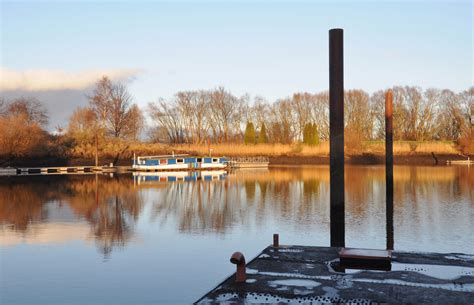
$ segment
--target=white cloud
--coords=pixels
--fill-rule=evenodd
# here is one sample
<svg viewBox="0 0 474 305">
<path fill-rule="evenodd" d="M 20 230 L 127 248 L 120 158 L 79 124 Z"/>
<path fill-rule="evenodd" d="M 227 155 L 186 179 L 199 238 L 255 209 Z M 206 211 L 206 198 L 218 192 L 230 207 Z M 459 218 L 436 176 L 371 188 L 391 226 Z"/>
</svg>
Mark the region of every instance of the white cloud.
<svg viewBox="0 0 474 305">
<path fill-rule="evenodd" d="M 106 75 L 113 80 L 129 80 L 142 71 L 135 69 L 124 69 L 102 70 L 88 70 L 74 73 L 57 70 L 49 70 L 45 69 L 39 70 L 34 70 L 18 71 L 2 67 L 0 67 L 0 90 L 5 91 L 21 90 L 32 91 L 59 90 L 71 89 L 76 90 L 84 89 L 92 85 L 103 76 Z"/>
</svg>

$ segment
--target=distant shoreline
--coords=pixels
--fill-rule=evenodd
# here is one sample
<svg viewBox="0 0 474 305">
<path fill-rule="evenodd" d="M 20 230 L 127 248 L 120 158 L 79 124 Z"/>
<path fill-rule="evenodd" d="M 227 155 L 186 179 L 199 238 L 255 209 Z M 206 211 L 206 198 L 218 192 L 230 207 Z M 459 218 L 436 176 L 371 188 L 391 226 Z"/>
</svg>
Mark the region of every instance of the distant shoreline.
<svg viewBox="0 0 474 305">
<path fill-rule="evenodd" d="M 409 154 L 394 155 L 394 165 L 445 165 L 447 160 L 464 160 L 468 157 L 458 154 L 435 154 L 438 164 L 431 154 L 421 153 Z M 81 158 L 64 159 L 53 157 L 45 158 L 24 158 L 12 160 L 9 164 L 1 165 L 0 167 L 4 167 L 8 166 L 12 167 L 43 166 L 90 165 L 94 165 L 94 159 L 90 158 L 80 159 Z M 288 155 L 282 155 L 280 156 L 269 156 L 270 166 L 292 166 L 315 165 L 329 165 L 329 156 L 310 156 Z M 352 155 L 346 156 L 345 164 L 360 165 L 381 165 L 385 164 L 385 156 L 382 154 L 373 154 L 366 153 L 359 155 Z M 131 159 L 127 158 L 119 160 L 117 165 L 124 166 L 131 165 Z M 100 158 L 99 165 L 109 165 L 113 160 L 112 158 Z M 246 157 L 250 155 L 242 155 L 239 157 Z"/>
<path fill-rule="evenodd" d="M 446 160 L 465 160 L 467 157 L 457 154 L 434 154 L 437 159 L 437 164 L 435 158 L 430 154 L 414 154 L 412 155 L 394 155 L 394 165 L 446 165 Z M 276 157 L 270 157 L 270 165 L 329 165 L 329 156 L 278 156 Z M 363 154 L 359 155 L 346 156 L 345 161 L 346 164 L 359 165 L 381 165 L 385 164 L 385 155 Z"/>
</svg>

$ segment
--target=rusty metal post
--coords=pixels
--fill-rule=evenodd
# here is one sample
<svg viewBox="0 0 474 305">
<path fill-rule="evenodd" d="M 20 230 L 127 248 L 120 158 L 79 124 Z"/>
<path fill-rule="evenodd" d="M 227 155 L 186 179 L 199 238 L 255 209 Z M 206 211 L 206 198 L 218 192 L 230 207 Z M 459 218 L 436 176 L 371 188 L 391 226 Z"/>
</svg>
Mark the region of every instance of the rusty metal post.
<svg viewBox="0 0 474 305">
<path fill-rule="evenodd" d="M 240 252 L 234 252 L 231 257 L 230 260 L 231 263 L 236 264 L 237 269 L 236 272 L 236 282 L 245 282 L 246 280 L 246 264 L 244 255 Z"/>
<path fill-rule="evenodd" d="M 279 234 L 273 234 L 273 247 L 279 247 Z"/>
<path fill-rule="evenodd" d="M 96 130 L 95 135 L 95 167 L 98 167 L 98 135 Z"/>
<path fill-rule="evenodd" d="M 386 218 L 387 250 L 393 250 L 394 245 L 393 208 L 393 95 L 392 90 L 388 90 L 385 95 L 385 140 L 386 162 Z"/>
<path fill-rule="evenodd" d="M 329 32 L 329 78 L 330 136 L 330 235 L 332 247 L 345 247 L 345 222 L 344 207 L 345 203 L 344 194 L 344 92 L 343 75 L 344 71 L 343 66 L 343 29 L 331 29 Z"/>
</svg>

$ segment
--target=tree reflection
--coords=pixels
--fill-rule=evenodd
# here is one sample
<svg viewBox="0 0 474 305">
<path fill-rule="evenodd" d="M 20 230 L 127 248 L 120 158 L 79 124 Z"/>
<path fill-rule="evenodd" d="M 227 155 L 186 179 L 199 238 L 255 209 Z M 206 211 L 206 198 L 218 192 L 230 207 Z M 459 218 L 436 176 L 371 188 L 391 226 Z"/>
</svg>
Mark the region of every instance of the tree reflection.
<svg viewBox="0 0 474 305">
<path fill-rule="evenodd" d="M 52 194 L 44 191 L 47 187 L 49 183 L 39 183 L 31 184 L 15 177 L 13 177 L 8 180 L 0 179 L 0 223 L 8 225 L 9 228 L 13 230 L 22 232 L 28 230 L 28 225 L 32 222 L 39 222 L 47 219 L 47 211 L 44 207 L 44 203 L 48 201 L 51 198 Z"/>
<path fill-rule="evenodd" d="M 0 223 L 5 224 L 12 230 L 24 234 L 30 234 L 32 224 L 45 221 L 53 222 L 56 220 L 48 218 L 48 211 L 52 208 L 49 204 L 54 204 L 58 207 L 67 206 L 75 215 L 89 223 L 91 230 L 91 234 L 104 256 L 108 258 L 113 248 L 124 247 L 133 235 L 133 227 L 139 216 L 143 203 L 139 192 L 132 188 L 132 181 L 129 177 L 120 180 L 118 176 L 111 178 L 100 175 L 79 176 L 14 177 L 9 180 L 0 180 L 0 203 Z M 74 218 L 68 221 L 76 221 Z"/>
<path fill-rule="evenodd" d="M 5 230 L 25 235 L 31 234 L 35 224 L 52 222 L 81 222 L 87 224 L 90 230 L 88 238 L 92 238 L 102 253 L 108 258 L 112 250 L 126 246 L 135 236 L 135 225 L 140 217 L 147 217 L 162 226 L 171 226 L 186 234 L 227 234 L 233 227 L 264 229 L 270 223 L 290 225 L 293 230 L 304 232 L 327 232 L 329 225 L 329 168 L 325 166 L 294 168 L 274 168 L 269 170 L 239 171 L 230 174 L 224 180 L 163 182 L 157 181 L 149 184 L 135 185 L 130 175 L 109 177 L 104 175 L 27 177 L 0 178 L 0 222 Z M 450 228 L 449 217 L 442 217 L 448 209 L 462 215 L 469 215 L 474 195 L 474 171 L 459 167 L 422 167 L 396 166 L 394 172 L 393 225 L 398 236 L 409 234 L 419 237 L 428 227 L 432 231 Z M 363 167 L 349 166 L 346 170 L 346 206 L 347 232 L 354 236 L 373 235 L 384 237 L 386 229 L 385 172 L 382 166 Z M 149 206 L 149 214 L 142 215 L 145 197 Z M 467 225 L 462 219 L 459 225 Z M 66 212 L 56 212 L 66 208 Z"/>
</svg>

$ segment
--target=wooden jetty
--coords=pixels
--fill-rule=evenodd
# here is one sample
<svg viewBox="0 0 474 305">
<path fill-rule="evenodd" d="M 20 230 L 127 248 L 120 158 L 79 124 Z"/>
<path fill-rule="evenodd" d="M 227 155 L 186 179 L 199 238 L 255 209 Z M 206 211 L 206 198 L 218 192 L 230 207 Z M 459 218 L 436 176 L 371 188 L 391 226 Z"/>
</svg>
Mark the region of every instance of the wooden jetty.
<svg viewBox="0 0 474 305">
<path fill-rule="evenodd" d="M 268 168 L 269 164 L 269 159 L 266 157 L 237 157 L 235 158 L 231 158 L 229 162 L 230 167 L 233 168 Z"/>
<path fill-rule="evenodd" d="M 472 160 L 469 158 L 466 160 L 448 160 L 445 162 L 449 165 L 474 165 L 474 160 Z"/>
<path fill-rule="evenodd" d="M 9 167 L 7 168 L 0 168 L 0 176 L 6 176 L 15 175 L 17 174 L 17 170 L 18 169 Z"/>
<path fill-rule="evenodd" d="M 281 246 L 269 246 L 246 265 L 245 280 L 236 282 L 236 275 L 232 275 L 200 299 L 194 304 L 332 304 L 336 303 L 351 304 L 470 304 L 474 301 L 474 255 L 452 253 L 448 254 L 431 253 L 391 252 L 392 258 L 386 270 L 380 268 L 368 269 L 349 267 L 341 264 L 339 255 L 340 247 Z"/>
</svg>

